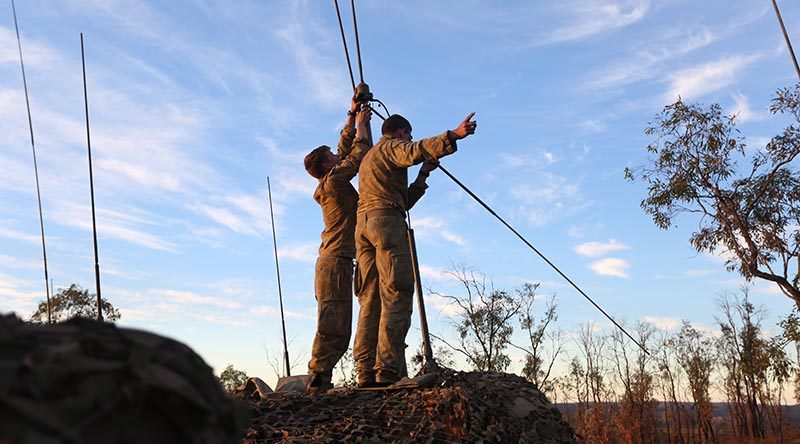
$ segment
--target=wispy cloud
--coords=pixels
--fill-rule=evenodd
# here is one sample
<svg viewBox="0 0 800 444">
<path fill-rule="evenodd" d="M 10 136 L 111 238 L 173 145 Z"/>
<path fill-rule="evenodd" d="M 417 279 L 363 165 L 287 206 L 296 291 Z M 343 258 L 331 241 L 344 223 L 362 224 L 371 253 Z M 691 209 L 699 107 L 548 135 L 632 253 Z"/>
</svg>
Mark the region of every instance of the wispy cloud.
<svg viewBox="0 0 800 444">
<path fill-rule="evenodd" d="M 734 82 L 738 73 L 757 60 L 759 56 L 747 56 L 737 55 L 720 59 L 677 71 L 669 76 L 670 90 L 664 95 L 664 100 L 673 101 L 680 97 L 685 100 L 695 99 L 728 86 Z"/>
<path fill-rule="evenodd" d="M 569 15 L 566 20 L 569 24 L 558 27 L 551 32 L 549 37 L 543 41 L 548 44 L 579 40 L 599 34 L 612 31 L 635 23 L 642 19 L 648 11 L 650 4 L 650 0 L 596 0 L 590 1 L 578 0 L 559 3 L 559 7 Z"/>
<path fill-rule="evenodd" d="M 136 226 L 142 221 L 129 212 L 114 211 L 106 208 L 102 208 L 97 211 L 97 230 L 99 235 L 118 239 L 145 247 L 163 251 L 178 252 L 177 245 L 157 235 L 143 231 Z M 53 213 L 53 218 L 58 220 L 60 224 L 77 228 L 87 231 L 92 230 L 91 210 L 88 205 L 75 204 L 66 202 L 55 206 Z"/>
<path fill-rule="evenodd" d="M 627 273 L 627 269 L 630 268 L 630 264 L 625 260 L 617 258 L 605 258 L 591 263 L 590 267 L 596 274 L 606 276 L 625 278 L 630 278 L 629 274 Z"/>
<path fill-rule="evenodd" d="M 452 279 L 445 269 L 421 264 L 420 267 L 420 274 L 422 278 L 438 281 L 442 281 Z"/>
<path fill-rule="evenodd" d="M 579 210 L 586 205 L 581 195 L 579 185 L 567 178 L 550 173 L 544 173 L 537 176 L 535 183 L 522 184 L 512 187 L 510 191 L 511 195 L 525 205 L 520 210 L 533 225 L 540 226 L 548 223 L 564 214 Z"/>
<path fill-rule="evenodd" d="M 263 237 L 268 227 L 268 204 L 265 197 L 247 194 L 230 194 L 232 195 L 214 196 L 207 199 L 208 203 L 195 203 L 190 205 L 191 209 L 236 233 L 259 237 Z M 273 212 L 280 215 L 283 209 L 276 205 Z"/>
<path fill-rule="evenodd" d="M 175 302 L 208 305 L 228 309 L 237 309 L 242 305 L 237 302 L 224 298 L 203 295 L 187 291 L 169 290 L 152 290 L 152 293 L 156 294 L 160 294 Z"/>
<path fill-rule="evenodd" d="M 316 259 L 319 246 L 319 243 L 315 242 L 309 242 L 307 243 L 299 244 L 279 245 L 278 253 L 280 259 L 285 259 L 305 263 L 314 263 Z"/>
<path fill-rule="evenodd" d="M 276 317 L 280 317 L 280 311 L 270 306 L 263 305 L 252 308 L 248 311 L 249 313 L 257 316 Z M 294 311 L 284 310 L 284 314 L 286 318 L 300 319 L 307 320 L 312 320 L 316 319 L 314 316 L 307 314 Z"/>
<path fill-rule="evenodd" d="M 425 295 L 426 304 L 435 307 L 443 315 L 449 317 L 455 317 L 462 313 L 462 309 L 450 299 L 436 294 L 429 294 Z"/>
<path fill-rule="evenodd" d="M 615 239 L 611 239 L 606 243 L 594 241 L 588 242 L 578 245 L 573 249 L 580 255 L 588 257 L 597 257 L 602 256 L 614 251 L 625 250 L 630 249 L 630 247 L 621 243 Z"/>
<path fill-rule="evenodd" d="M 300 77 L 308 83 L 315 99 L 327 106 L 339 105 L 347 102 L 351 93 L 347 87 L 349 83 L 345 77 L 339 61 L 335 61 L 327 55 L 335 42 L 334 36 L 327 33 L 329 28 L 316 22 L 314 17 L 309 8 L 310 2 L 306 0 L 292 2 L 283 21 L 284 26 L 275 32 L 278 38 L 285 44 L 287 49 L 295 60 Z"/>
<path fill-rule="evenodd" d="M 412 226 L 420 239 L 430 240 L 441 239 L 446 241 L 463 247 L 467 246 L 466 239 L 450 230 L 446 221 L 442 218 L 429 216 L 416 218 L 412 219 Z"/>
<path fill-rule="evenodd" d="M 23 55 L 26 67 L 29 68 L 45 66 L 53 61 L 58 55 L 46 45 L 40 43 L 27 37 L 23 29 L 20 34 L 20 38 L 22 42 Z M 19 54 L 17 46 L 16 31 L 10 28 L 0 27 L 0 64 L 7 63 L 19 64 Z"/>
<path fill-rule="evenodd" d="M 584 236 L 585 234 L 585 229 L 582 227 L 577 226 L 573 226 L 568 229 L 567 233 L 570 237 L 575 238 L 580 238 Z"/>
<path fill-rule="evenodd" d="M 704 269 L 688 269 L 690 270 L 686 270 L 682 273 L 686 276 L 693 277 L 703 277 L 711 275 L 716 273 L 717 271 L 718 270 Z"/>
<path fill-rule="evenodd" d="M 0 237 L 21 241 L 34 244 L 37 244 L 41 243 L 41 237 L 34 234 L 21 232 L 13 229 L 7 228 L 0 226 Z"/>
<path fill-rule="evenodd" d="M 609 67 L 604 67 L 599 71 L 592 73 L 587 85 L 590 88 L 599 88 L 614 87 L 656 77 L 670 66 L 667 62 L 679 59 L 685 55 L 709 45 L 717 39 L 714 33 L 705 27 L 700 29 L 690 30 L 682 34 L 670 33 L 664 36 L 666 40 L 646 48 L 638 48 L 631 53 L 626 55 L 621 61 L 612 62 Z"/>
<path fill-rule="evenodd" d="M 36 269 L 42 267 L 42 263 L 37 262 L 29 260 L 23 260 L 11 256 L 5 255 L 0 254 L 0 267 L 16 268 L 21 269 Z"/>
<path fill-rule="evenodd" d="M 676 329 L 682 325 L 682 320 L 678 318 L 673 317 L 655 316 L 645 316 L 642 320 L 653 325 L 660 330 L 669 331 Z"/>
<path fill-rule="evenodd" d="M 729 115 L 735 115 L 737 122 L 742 123 L 750 121 L 758 121 L 766 119 L 768 116 L 768 112 L 758 112 L 753 110 L 750 105 L 749 100 L 745 95 L 740 92 L 730 94 L 735 102 L 728 112 Z"/>
</svg>

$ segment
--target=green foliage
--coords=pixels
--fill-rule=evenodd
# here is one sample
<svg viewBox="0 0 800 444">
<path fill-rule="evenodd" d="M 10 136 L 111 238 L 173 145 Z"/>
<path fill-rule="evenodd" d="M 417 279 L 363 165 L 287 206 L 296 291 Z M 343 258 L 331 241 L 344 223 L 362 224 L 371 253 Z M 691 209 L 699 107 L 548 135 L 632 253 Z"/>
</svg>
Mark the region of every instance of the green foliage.
<svg viewBox="0 0 800 444">
<path fill-rule="evenodd" d="M 53 322 L 60 322 L 75 317 L 84 317 L 93 319 L 97 317 L 97 304 L 96 295 L 83 288 L 76 284 L 72 284 L 67 288 L 60 288 L 58 292 L 50 298 L 50 309 L 51 317 Z M 121 313 L 106 298 L 101 298 L 101 304 L 103 313 L 103 317 L 105 321 L 115 322 L 121 318 Z M 48 319 L 48 313 L 47 300 L 40 302 L 36 310 L 31 316 L 30 321 L 36 323 L 47 323 Z"/>
<path fill-rule="evenodd" d="M 698 230 L 692 234 L 690 241 L 695 250 L 715 253 L 721 250 L 733 254 L 727 263 L 728 270 L 736 270 L 748 279 L 759 278 L 775 282 L 785 294 L 800 305 L 800 273 L 796 264 L 800 256 L 800 173 L 793 166 L 793 162 L 800 152 L 800 129 L 793 123 L 753 156 L 747 155 L 743 138 L 735 127 L 735 117 L 723 116 L 719 103 L 708 108 L 679 100 L 665 108 L 644 132 L 657 138 L 646 150 L 653 155 L 646 165 L 624 171 L 626 178 L 632 181 L 639 179 L 647 184 L 647 197 L 641 201 L 641 206 L 659 228 L 666 229 L 672 227 L 676 216 L 683 213 L 695 213 L 701 215 Z M 779 90 L 769 110 L 774 114 L 789 114 L 800 124 L 800 83 L 795 88 Z M 750 167 L 741 172 L 736 161 L 749 161 Z"/>
<path fill-rule="evenodd" d="M 245 372 L 234 368 L 232 364 L 230 364 L 220 373 L 219 379 L 226 391 L 231 392 L 242 384 L 247 381 L 248 377 Z"/>
</svg>

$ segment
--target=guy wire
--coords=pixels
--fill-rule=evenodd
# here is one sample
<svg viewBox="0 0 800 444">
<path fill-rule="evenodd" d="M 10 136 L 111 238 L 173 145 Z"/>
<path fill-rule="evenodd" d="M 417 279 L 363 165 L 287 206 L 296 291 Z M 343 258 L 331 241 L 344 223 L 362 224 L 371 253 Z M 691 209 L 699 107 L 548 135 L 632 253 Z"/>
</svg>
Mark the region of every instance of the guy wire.
<svg viewBox="0 0 800 444">
<path fill-rule="evenodd" d="M 532 250 L 538 255 L 552 268 L 557 272 L 609 320 L 617 327 L 643 351 L 649 355 L 649 353 L 644 346 L 635 339 L 618 323 L 608 314 L 594 301 L 555 265 L 537 249 L 515 229 L 494 211 L 476 195 L 440 164 L 438 168 L 452 180 L 490 213 L 494 216 L 509 229 Z"/>
</svg>

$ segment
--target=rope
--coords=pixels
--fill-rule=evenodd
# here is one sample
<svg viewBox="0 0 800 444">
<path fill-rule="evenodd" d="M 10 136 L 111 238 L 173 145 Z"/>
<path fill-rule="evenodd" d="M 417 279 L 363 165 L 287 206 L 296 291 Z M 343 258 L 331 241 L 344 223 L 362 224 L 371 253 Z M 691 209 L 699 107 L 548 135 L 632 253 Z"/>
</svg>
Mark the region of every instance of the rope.
<svg viewBox="0 0 800 444">
<path fill-rule="evenodd" d="M 355 85 L 353 73 L 346 40 L 339 8 L 338 0 L 334 0 L 338 21 L 345 53 L 347 63 L 351 82 L 352 88 L 355 91 Z M 359 54 L 359 67 L 360 65 L 360 52 Z M 363 82 L 363 75 L 362 80 Z"/>
<path fill-rule="evenodd" d="M 356 40 L 357 52 L 359 73 L 360 75 L 360 82 L 364 84 L 364 79 L 362 67 L 362 62 L 360 49 L 358 29 L 354 0 L 351 0 L 351 5 L 353 17 L 354 28 Z"/>
<path fill-rule="evenodd" d="M 800 78 L 800 66 L 799 66 L 794 52 L 786 29 L 779 10 L 776 0 L 772 0 L 773 5 L 787 45 L 795 68 L 799 78 Z"/>
<path fill-rule="evenodd" d="M 13 14 L 19 53 L 24 89 L 29 127 L 34 166 L 36 187 L 39 216 L 42 246 L 45 282 L 47 301 L 47 310 L 48 324 L 52 324 L 51 313 L 49 279 L 46 252 L 45 231 L 44 227 L 43 216 L 37 160 L 35 148 L 35 142 L 27 84 L 26 75 L 24 67 L 23 55 L 21 47 L 21 42 L 14 1 L 15 0 L 11 0 Z"/>
</svg>

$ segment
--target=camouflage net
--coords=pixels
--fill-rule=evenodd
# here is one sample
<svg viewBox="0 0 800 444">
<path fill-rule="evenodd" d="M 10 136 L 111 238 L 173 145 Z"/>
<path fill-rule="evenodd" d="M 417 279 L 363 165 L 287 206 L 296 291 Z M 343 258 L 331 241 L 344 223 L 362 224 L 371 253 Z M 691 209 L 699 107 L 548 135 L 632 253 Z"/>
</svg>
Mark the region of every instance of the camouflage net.
<svg viewBox="0 0 800 444">
<path fill-rule="evenodd" d="M 126 329 L 87 319 L 75 319 L 55 325 L 28 324 L 12 315 L 0 315 L 0 444 L 55 443 L 238 443 L 249 419 L 247 404 L 230 399 L 206 363 L 188 347 L 176 341 L 138 330 Z"/>
<path fill-rule="evenodd" d="M 516 375 L 495 373 L 460 373 L 442 369 L 435 388 L 388 391 L 358 391 L 350 389 L 337 389 L 326 394 L 310 395 L 294 392 L 278 392 L 269 394 L 262 400 L 251 399 L 255 418 L 242 443 L 249 444 L 268 442 L 313 442 L 318 443 L 358 442 L 487 443 L 575 443 L 576 439 L 570 426 L 562 419 L 561 414 L 534 385 Z"/>
</svg>

